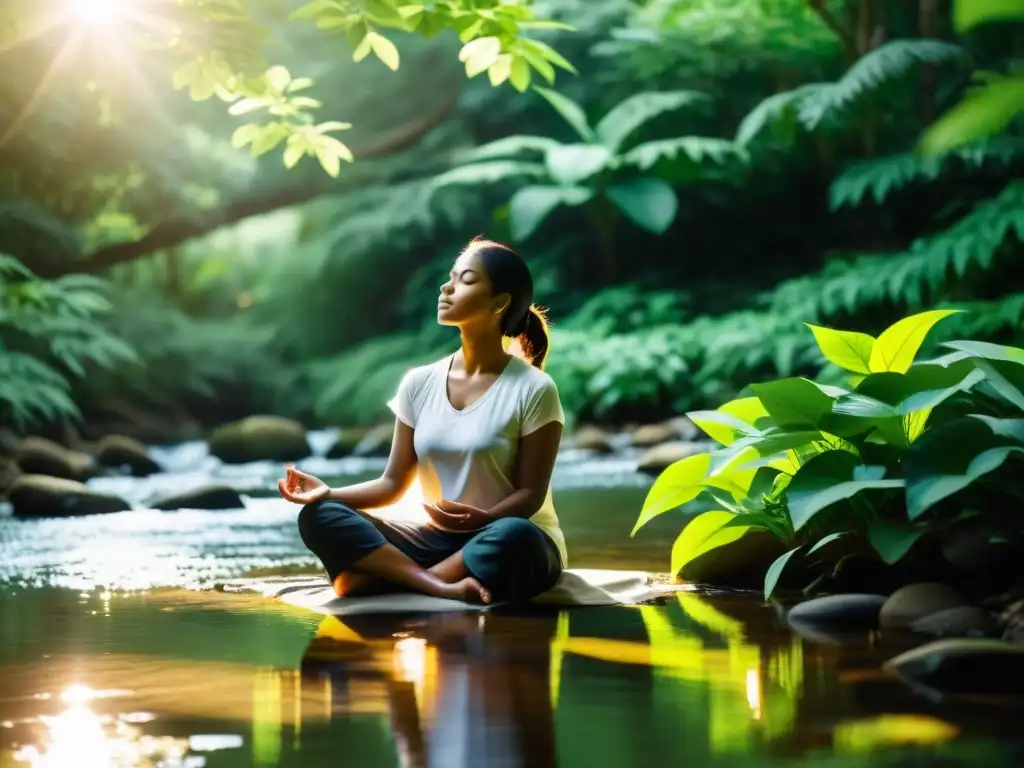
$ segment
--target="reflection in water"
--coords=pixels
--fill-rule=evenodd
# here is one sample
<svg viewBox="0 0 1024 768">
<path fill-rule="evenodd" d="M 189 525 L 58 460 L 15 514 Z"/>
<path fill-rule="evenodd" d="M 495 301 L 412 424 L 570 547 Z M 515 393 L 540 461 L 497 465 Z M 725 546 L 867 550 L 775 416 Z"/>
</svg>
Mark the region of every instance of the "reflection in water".
<svg viewBox="0 0 1024 768">
<path fill-rule="evenodd" d="M 674 765 L 742 766 L 805 765 L 856 766 L 910 748 L 917 752 L 942 750 L 948 742 L 983 750 L 985 734 L 1016 739 L 1016 719 L 935 707 L 885 678 L 858 679 L 859 670 L 878 667 L 863 646 L 821 645 L 798 638 L 777 624 L 772 613 L 740 597 L 711 597 L 687 591 L 658 605 L 507 614 L 502 611 L 309 619 L 274 613 L 236 612 L 236 597 L 224 597 L 232 612 L 184 599 L 169 613 L 172 600 L 148 598 L 138 613 L 148 632 L 133 636 L 122 609 L 92 620 L 95 625 L 115 629 L 102 645 L 81 644 L 79 654 L 59 653 L 53 634 L 40 641 L 42 656 L 16 658 L 0 644 L 0 768 L 45 768 L 226 768 L 350 764 L 365 767 L 435 768 Z M 1005 765 L 1013 744 L 989 742 L 985 766 Z"/>
</svg>

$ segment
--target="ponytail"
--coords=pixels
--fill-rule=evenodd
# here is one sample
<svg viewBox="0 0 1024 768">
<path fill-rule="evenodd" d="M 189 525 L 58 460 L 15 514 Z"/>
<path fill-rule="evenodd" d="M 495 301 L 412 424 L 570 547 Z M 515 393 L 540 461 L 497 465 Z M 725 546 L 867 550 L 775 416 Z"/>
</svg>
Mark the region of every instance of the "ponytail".
<svg viewBox="0 0 1024 768">
<path fill-rule="evenodd" d="M 517 338 L 524 356 L 534 367 L 543 370 L 550 347 L 550 340 L 549 327 L 545 313 L 537 306 L 531 304 L 525 319 L 525 328 Z"/>
</svg>

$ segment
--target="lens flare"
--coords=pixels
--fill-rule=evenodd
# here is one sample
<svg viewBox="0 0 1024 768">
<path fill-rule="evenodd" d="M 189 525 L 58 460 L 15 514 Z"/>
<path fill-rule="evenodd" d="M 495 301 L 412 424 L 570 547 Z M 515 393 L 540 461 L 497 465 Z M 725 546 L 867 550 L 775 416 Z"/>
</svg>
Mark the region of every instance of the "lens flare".
<svg viewBox="0 0 1024 768">
<path fill-rule="evenodd" d="M 121 16 L 124 6 L 124 0 L 71 0 L 71 6 L 75 14 L 86 24 L 93 27 L 108 26 L 116 23 Z"/>
</svg>

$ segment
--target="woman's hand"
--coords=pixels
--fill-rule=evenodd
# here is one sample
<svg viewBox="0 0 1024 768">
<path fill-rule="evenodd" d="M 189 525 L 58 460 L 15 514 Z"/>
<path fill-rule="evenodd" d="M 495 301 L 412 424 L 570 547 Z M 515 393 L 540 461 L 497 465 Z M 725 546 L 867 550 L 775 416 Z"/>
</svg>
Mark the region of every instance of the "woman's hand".
<svg viewBox="0 0 1024 768">
<path fill-rule="evenodd" d="M 321 501 L 327 498 L 330 490 L 328 486 L 317 477 L 295 469 L 294 465 L 288 464 L 286 478 L 278 480 L 278 486 L 282 497 L 291 502 L 304 505 Z"/>
<path fill-rule="evenodd" d="M 423 506 L 431 520 L 440 527 L 451 530 L 462 532 L 478 530 L 494 520 L 485 510 L 457 502 L 442 500 L 435 503 L 426 502 Z"/>
</svg>

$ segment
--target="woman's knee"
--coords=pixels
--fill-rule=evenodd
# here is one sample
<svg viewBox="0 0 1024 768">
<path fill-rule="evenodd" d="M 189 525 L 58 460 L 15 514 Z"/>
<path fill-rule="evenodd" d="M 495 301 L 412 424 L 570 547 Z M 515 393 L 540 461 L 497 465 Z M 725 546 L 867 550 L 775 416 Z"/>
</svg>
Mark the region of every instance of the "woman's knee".
<svg viewBox="0 0 1024 768">
<path fill-rule="evenodd" d="M 358 514 L 340 502 L 329 500 L 325 500 L 304 505 L 298 513 L 297 523 L 300 535 L 304 541 L 314 536 L 340 518 Z"/>
<path fill-rule="evenodd" d="M 509 517 L 497 520 L 489 525 L 487 531 L 488 537 L 497 542 L 503 552 L 520 552 L 542 544 L 543 532 L 535 525 L 526 519 Z"/>
</svg>

